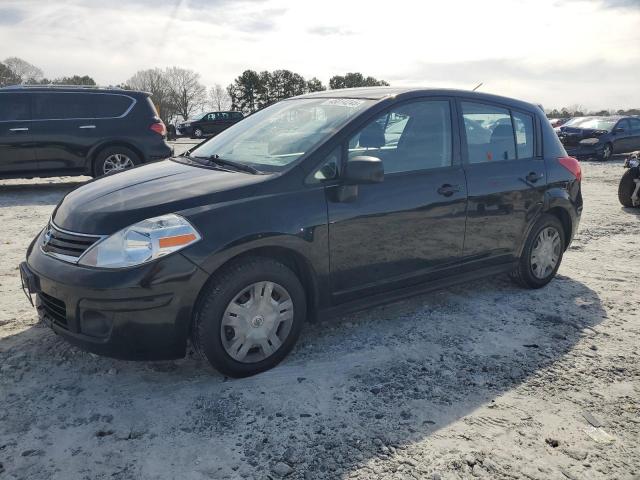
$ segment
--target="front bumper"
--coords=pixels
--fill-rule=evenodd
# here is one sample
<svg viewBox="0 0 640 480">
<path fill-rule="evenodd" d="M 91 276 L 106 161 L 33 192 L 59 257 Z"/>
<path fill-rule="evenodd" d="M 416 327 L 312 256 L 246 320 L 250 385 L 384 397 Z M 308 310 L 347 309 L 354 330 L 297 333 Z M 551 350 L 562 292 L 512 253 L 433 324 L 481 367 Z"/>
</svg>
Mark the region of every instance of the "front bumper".
<svg viewBox="0 0 640 480">
<path fill-rule="evenodd" d="M 604 145 L 598 144 L 588 145 L 566 146 L 564 147 L 568 155 L 575 158 L 580 159 L 584 159 L 588 158 L 599 157 L 602 153 Z"/>
<path fill-rule="evenodd" d="M 40 250 L 38 238 L 27 254 L 27 261 L 21 264 L 21 269 L 29 279 L 27 287 L 34 296 L 39 317 L 57 333 L 76 346 L 93 353 L 123 359 L 136 359 L 155 360 L 184 357 L 193 309 L 198 293 L 208 278 L 207 274 L 178 252 L 140 267 L 118 270 L 88 268 L 58 260 L 47 255 Z"/>
</svg>

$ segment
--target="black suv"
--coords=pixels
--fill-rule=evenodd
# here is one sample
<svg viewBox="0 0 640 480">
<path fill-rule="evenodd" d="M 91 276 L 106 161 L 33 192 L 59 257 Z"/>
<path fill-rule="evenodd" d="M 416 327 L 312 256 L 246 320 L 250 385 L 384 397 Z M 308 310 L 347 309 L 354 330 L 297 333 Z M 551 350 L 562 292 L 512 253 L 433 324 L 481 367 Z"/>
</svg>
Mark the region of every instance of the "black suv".
<svg viewBox="0 0 640 480">
<path fill-rule="evenodd" d="M 225 130 L 234 124 L 243 119 L 243 113 L 235 111 L 219 111 L 217 112 L 211 112 L 199 115 L 182 123 L 178 124 L 177 128 L 180 135 L 188 136 L 192 138 L 201 138 L 207 136 L 214 136 Z"/>
<path fill-rule="evenodd" d="M 305 321 L 488 275 L 506 273 L 526 288 L 541 288 L 553 279 L 577 228 L 582 210 L 580 163 L 567 155 L 540 107 L 512 99 L 469 91 L 389 88 L 366 88 L 319 92 L 282 101 L 260 111 L 180 157 L 99 179 L 70 192 L 56 208 L 49 223 L 33 241 L 19 270 L 30 299 L 34 294 L 40 317 L 68 341 L 96 353 L 125 358 L 175 358 L 185 354 L 188 337 L 212 364 L 230 376 L 250 375 L 274 366 L 293 348 Z"/>
<path fill-rule="evenodd" d="M 173 153 L 166 141 L 166 127 L 159 118 L 148 93 L 118 89 L 76 87 L 16 86 L 0 88 L 0 178 L 17 177 L 40 177 L 64 175 L 83 175 L 98 176 L 132 167 L 138 164 L 166 158 Z"/>
</svg>

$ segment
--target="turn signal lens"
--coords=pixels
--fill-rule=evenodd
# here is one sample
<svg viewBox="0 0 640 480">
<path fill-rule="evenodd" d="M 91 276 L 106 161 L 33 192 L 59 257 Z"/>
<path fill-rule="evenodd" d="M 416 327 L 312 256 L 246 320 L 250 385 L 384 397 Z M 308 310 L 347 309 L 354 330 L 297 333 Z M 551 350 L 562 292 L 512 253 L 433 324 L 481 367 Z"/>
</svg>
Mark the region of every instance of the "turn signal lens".
<svg viewBox="0 0 640 480">
<path fill-rule="evenodd" d="M 168 248 L 181 246 L 189 244 L 196 240 L 196 235 L 192 233 L 187 234 L 161 238 L 159 238 L 159 248 Z"/>
<path fill-rule="evenodd" d="M 578 181 L 581 181 L 582 177 L 582 173 L 581 168 L 579 161 L 575 158 L 568 156 L 564 157 L 559 157 L 558 162 L 566 169 L 575 176 Z"/>
</svg>

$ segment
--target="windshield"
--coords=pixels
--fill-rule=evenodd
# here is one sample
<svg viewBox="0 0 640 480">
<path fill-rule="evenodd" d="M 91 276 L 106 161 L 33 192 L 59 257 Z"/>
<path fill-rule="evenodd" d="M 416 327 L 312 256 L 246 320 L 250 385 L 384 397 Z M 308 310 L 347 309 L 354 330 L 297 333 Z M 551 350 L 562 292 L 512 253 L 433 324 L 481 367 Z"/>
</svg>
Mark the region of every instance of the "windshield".
<svg viewBox="0 0 640 480">
<path fill-rule="evenodd" d="M 611 130 L 615 124 L 617 120 L 609 118 L 585 117 L 580 118 L 575 118 L 567 122 L 562 126 L 568 126 L 578 128 L 588 129 L 603 130 Z"/>
<path fill-rule="evenodd" d="M 189 154 L 194 157 L 209 157 L 216 155 L 222 159 L 248 164 L 262 171 L 281 171 L 301 157 L 313 147 L 335 133 L 346 121 L 375 102 L 371 100 L 338 98 L 312 98 L 281 101 L 244 119 L 195 149 Z"/>
</svg>

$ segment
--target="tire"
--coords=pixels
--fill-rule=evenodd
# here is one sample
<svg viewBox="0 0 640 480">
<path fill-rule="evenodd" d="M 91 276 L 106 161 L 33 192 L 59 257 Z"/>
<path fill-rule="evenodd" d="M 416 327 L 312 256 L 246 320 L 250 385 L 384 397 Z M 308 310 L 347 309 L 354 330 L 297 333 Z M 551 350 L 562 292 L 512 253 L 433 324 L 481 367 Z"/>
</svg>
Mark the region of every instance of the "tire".
<svg viewBox="0 0 640 480">
<path fill-rule="evenodd" d="M 632 169 L 628 169 L 623 175 L 620 181 L 618 189 L 618 198 L 620 203 L 625 207 L 634 207 L 631 197 L 636 187 L 634 171 Z"/>
<path fill-rule="evenodd" d="M 549 214 L 543 214 L 534 225 L 529 234 L 525 243 L 521 256 L 515 269 L 510 275 L 512 279 L 521 286 L 534 289 L 541 288 L 550 282 L 556 274 L 561 263 L 566 243 L 563 226 L 558 218 Z M 553 231 L 557 234 L 558 242 L 556 246 L 555 240 L 545 239 L 545 241 L 550 240 L 553 245 L 551 251 L 541 250 L 540 252 L 538 243 L 540 235 L 545 231 L 545 236 L 549 231 Z M 545 258 L 556 258 L 555 263 L 552 268 L 549 264 L 544 268 Z M 534 252 L 539 259 L 542 259 L 538 262 L 535 261 Z M 548 253 L 551 257 L 547 257 Z"/>
<path fill-rule="evenodd" d="M 108 147 L 99 152 L 94 161 L 94 177 L 101 177 L 101 176 L 132 168 L 137 165 L 141 164 L 141 160 L 138 154 L 126 147 L 122 146 L 115 146 L 111 147 Z M 117 167 L 119 163 L 120 168 Z"/>
<path fill-rule="evenodd" d="M 602 161 L 608 161 L 611 157 L 613 153 L 613 145 L 610 143 L 606 143 L 603 148 L 602 152 L 598 154 L 598 159 Z"/>
<path fill-rule="evenodd" d="M 203 130 L 200 128 L 198 127 L 193 130 L 193 138 L 199 138 L 197 139 L 203 138 L 204 134 Z"/>
<path fill-rule="evenodd" d="M 300 334 L 306 315 L 306 296 L 303 286 L 294 272 L 280 262 L 264 257 L 249 257 L 234 262 L 215 275 L 202 294 L 195 313 L 190 337 L 195 348 L 212 366 L 225 375 L 233 377 L 246 377 L 271 369 L 284 359 L 294 346 Z M 273 289 L 267 294 L 267 288 L 260 287 L 271 283 Z M 244 302 L 246 294 L 250 297 Z M 271 340 L 274 334 L 278 338 Z"/>
</svg>

